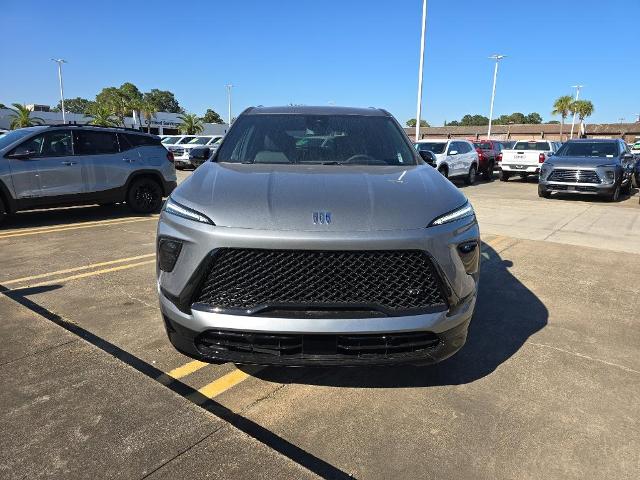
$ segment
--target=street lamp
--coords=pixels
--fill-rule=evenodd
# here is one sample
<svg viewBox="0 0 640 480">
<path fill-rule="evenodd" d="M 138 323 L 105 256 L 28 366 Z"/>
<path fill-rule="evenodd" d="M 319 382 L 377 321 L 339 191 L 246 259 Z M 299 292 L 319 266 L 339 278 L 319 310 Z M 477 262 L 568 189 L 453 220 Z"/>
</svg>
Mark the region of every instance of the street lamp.
<svg viewBox="0 0 640 480">
<path fill-rule="evenodd" d="M 225 85 L 227 90 L 228 104 L 228 125 L 230 128 L 232 119 L 231 114 L 231 101 L 232 89 L 234 85 L 230 84 L 226 84 L 228 85 Z"/>
<path fill-rule="evenodd" d="M 505 57 L 505 55 L 497 54 L 492 55 L 488 58 L 495 60 L 495 66 L 494 71 L 492 92 L 490 108 L 489 122 L 487 138 L 491 138 L 491 133 L 493 112 L 495 95 L 497 76 L 499 61 Z"/>
<path fill-rule="evenodd" d="M 64 101 L 64 95 L 62 75 L 62 64 L 67 62 L 63 59 L 55 59 L 50 59 L 58 64 L 58 72 L 60 92 L 62 116 L 63 124 L 66 124 L 65 110 Z"/>
<path fill-rule="evenodd" d="M 427 0 L 423 0 L 422 19 L 421 41 L 419 65 L 418 93 L 417 98 L 417 107 L 416 122 L 415 139 L 417 142 L 420 138 L 421 111 L 422 99 L 423 73 L 424 61 L 425 37 L 426 29 Z"/>
<path fill-rule="evenodd" d="M 578 101 L 580 89 L 584 87 L 584 85 L 575 85 L 570 88 L 576 88 L 576 92 L 575 101 Z M 572 122 L 570 137 L 572 140 L 573 136 L 574 128 L 576 116 L 576 112 L 574 111 Z"/>
</svg>

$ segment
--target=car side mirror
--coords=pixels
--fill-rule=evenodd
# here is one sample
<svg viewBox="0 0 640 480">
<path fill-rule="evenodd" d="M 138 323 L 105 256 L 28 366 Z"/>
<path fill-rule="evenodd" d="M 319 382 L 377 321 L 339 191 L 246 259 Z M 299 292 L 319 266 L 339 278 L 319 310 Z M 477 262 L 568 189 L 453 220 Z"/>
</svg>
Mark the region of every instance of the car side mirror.
<svg viewBox="0 0 640 480">
<path fill-rule="evenodd" d="M 456 150 L 452 150 L 447 154 L 450 155 L 454 156 L 458 154 L 458 151 Z"/>
<path fill-rule="evenodd" d="M 425 162 L 433 167 L 435 167 L 437 162 L 436 156 L 433 152 L 426 150 L 422 150 L 424 151 L 418 151 L 420 156 Z"/>
<path fill-rule="evenodd" d="M 549 152 L 548 154 L 547 152 L 547 157 L 550 157 L 554 155 L 554 152 Z"/>
<path fill-rule="evenodd" d="M 628 160 L 633 160 L 635 156 L 629 153 L 625 153 L 623 156 L 623 159 Z"/>
<path fill-rule="evenodd" d="M 25 160 L 30 158 L 36 155 L 36 151 L 34 150 L 24 150 L 22 151 L 17 151 L 7 155 L 7 158 L 15 159 L 20 160 Z"/>
</svg>

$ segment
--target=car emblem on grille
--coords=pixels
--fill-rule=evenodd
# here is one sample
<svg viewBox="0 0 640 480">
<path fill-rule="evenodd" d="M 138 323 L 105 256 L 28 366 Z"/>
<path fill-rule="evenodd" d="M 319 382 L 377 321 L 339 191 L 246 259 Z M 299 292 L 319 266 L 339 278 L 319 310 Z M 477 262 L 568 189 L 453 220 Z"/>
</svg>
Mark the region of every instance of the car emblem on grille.
<svg viewBox="0 0 640 480">
<path fill-rule="evenodd" d="M 312 217 L 314 225 L 315 224 L 331 224 L 332 220 L 332 216 L 331 212 L 325 211 L 315 211 L 317 212 L 313 212 Z"/>
</svg>

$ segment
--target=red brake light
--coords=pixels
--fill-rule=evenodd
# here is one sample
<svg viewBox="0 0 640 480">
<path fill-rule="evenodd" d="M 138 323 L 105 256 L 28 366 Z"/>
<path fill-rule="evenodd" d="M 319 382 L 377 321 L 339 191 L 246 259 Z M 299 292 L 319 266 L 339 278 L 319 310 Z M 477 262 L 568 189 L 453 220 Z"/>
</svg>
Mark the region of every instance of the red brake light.
<svg viewBox="0 0 640 480">
<path fill-rule="evenodd" d="M 539 156 L 539 163 L 544 163 L 545 159 L 545 155 L 544 153 L 540 153 Z"/>
<path fill-rule="evenodd" d="M 500 162 L 502 161 L 503 156 L 502 152 L 500 152 L 497 157 L 497 161 Z"/>
<path fill-rule="evenodd" d="M 483 157 L 483 153 L 481 149 L 480 148 L 476 148 L 477 154 L 478 152 L 479 159 L 482 159 Z"/>
<path fill-rule="evenodd" d="M 174 156 L 173 152 L 169 151 L 167 153 L 167 159 L 170 163 L 174 163 Z"/>
</svg>

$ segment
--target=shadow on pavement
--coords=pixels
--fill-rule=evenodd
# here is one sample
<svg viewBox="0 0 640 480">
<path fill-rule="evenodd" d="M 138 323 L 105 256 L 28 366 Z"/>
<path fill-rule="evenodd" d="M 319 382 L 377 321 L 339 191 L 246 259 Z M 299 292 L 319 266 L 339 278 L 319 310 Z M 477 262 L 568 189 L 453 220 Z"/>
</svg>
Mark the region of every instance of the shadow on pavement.
<svg viewBox="0 0 640 480">
<path fill-rule="evenodd" d="M 143 218 L 150 215 L 138 214 L 134 213 L 126 204 L 116 204 L 112 205 L 97 205 L 81 206 L 40 210 L 35 210 L 20 212 L 7 216 L 0 226 L 0 232 L 5 229 L 15 229 L 56 226 L 75 225 L 89 222 L 135 218 Z"/>
<path fill-rule="evenodd" d="M 529 337 L 546 326 L 548 318 L 548 311 L 544 304 L 508 270 L 513 264 L 508 260 L 503 260 L 488 244 L 483 244 L 483 260 L 478 300 L 466 344 L 457 354 L 441 363 L 430 366 L 402 366 L 337 368 L 333 367 L 287 368 L 272 367 L 251 374 L 263 380 L 280 383 L 294 383 L 340 387 L 399 388 L 466 384 L 482 378 L 490 374 L 517 352 Z"/>
</svg>

